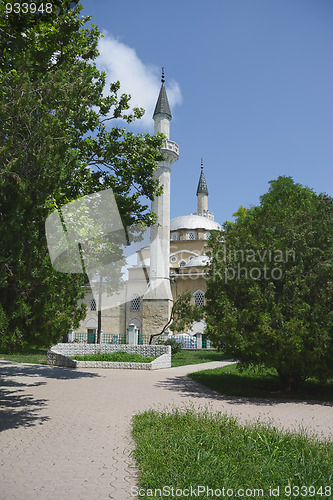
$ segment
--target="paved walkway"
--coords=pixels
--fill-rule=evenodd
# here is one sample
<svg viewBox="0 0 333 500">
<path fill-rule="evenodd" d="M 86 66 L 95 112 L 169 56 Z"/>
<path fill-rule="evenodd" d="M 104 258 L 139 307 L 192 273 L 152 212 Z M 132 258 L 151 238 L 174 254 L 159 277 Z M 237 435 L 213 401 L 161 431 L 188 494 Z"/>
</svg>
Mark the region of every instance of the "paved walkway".
<svg viewBox="0 0 333 500">
<path fill-rule="evenodd" d="M 197 407 L 209 404 L 212 410 L 225 412 L 239 417 L 242 422 L 252 419 L 270 420 L 280 427 L 296 429 L 300 427 L 333 438 L 333 405 L 329 403 L 282 402 L 225 397 L 206 389 L 186 377 L 187 372 L 222 366 L 226 362 L 218 362 L 154 371 L 86 369 L 77 370 L 38 365 L 22 364 L 0 361 L 0 431 L 0 500 L 131 500 L 131 487 L 136 484 L 135 470 L 131 456 L 130 420 L 133 414 L 152 407 L 160 409 L 173 404 L 180 405 L 192 404 Z"/>
</svg>

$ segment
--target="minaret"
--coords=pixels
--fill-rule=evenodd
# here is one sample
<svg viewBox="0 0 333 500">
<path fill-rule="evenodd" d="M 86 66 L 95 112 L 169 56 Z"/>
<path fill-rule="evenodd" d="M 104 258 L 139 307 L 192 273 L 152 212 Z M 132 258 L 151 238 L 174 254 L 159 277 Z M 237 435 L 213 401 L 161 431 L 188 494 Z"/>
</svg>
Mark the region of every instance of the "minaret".
<svg viewBox="0 0 333 500">
<path fill-rule="evenodd" d="M 148 335 L 156 333 L 163 327 L 168 320 L 172 305 L 172 296 L 169 273 L 170 239 L 170 181 L 171 167 L 178 158 L 179 154 L 179 146 L 174 142 L 170 141 L 170 122 L 172 118 L 164 83 L 164 69 L 162 69 L 162 84 L 153 116 L 155 127 L 154 131 L 155 135 L 162 133 L 165 137 L 162 147 L 165 159 L 159 163 L 158 169 L 156 170 L 155 175 L 163 189 L 163 193 L 152 201 L 151 210 L 157 217 L 157 225 L 151 227 L 150 246 L 150 279 L 148 288 L 143 298 L 143 323 L 142 325 L 143 333 Z"/>
<path fill-rule="evenodd" d="M 208 211 L 208 190 L 207 185 L 203 171 L 203 161 L 201 158 L 201 172 L 198 185 L 197 192 L 196 191 L 197 199 L 197 211 L 196 215 L 207 217 L 214 220 L 214 215 Z"/>
</svg>

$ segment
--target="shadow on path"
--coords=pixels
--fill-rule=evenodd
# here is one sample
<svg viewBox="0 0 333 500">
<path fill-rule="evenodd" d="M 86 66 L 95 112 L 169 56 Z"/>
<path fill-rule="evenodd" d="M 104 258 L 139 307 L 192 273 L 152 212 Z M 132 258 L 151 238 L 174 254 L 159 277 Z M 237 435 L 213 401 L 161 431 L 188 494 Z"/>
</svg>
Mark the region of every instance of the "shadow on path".
<svg viewBox="0 0 333 500">
<path fill-rule="evenodd" d="M 0 361 L 0 386 L 2 383 L 2 379 L 6 377 L 38 377 L 68 380 L 68 379 L 89 378 L 100 377 L 97 373 L 86 372 L 75 369 L 55 366 L 34 364 L 16 363 L 8 361 Z"/>
<path fill-rule="evenodd" d="M 41 424 L 49 419 L 49 417 L 40 415 L 40 412 L 47 407 L 48 399 L 38 399 L 33 395 L 28 393 L 28 387 L 36 387 L 47 384 L 47 379 L 52 379 L 63 380 L 98 377 L 100 376 L 95 373 L 78 371 L 73 369 L 43 365 L 27 364 L 23 364 L 6 361 L 0 361 L 0 431 L 18 428 L 22 426 L 27 427 Z"/>
<path fill-rule="evenodd" d="M 49 417 L 39 415 L 39 413 L 47 404 L 47 400 L 43 399 L 37 399 L 29 394 L 20 394 L 21 391 L 7 391 L 0 388 L 0 402 L 1 406 L 0 411 L 0 431 L 18 428 L 22 426 L 29 427 L 40 424 L 49 419 Z"/>
</svg>

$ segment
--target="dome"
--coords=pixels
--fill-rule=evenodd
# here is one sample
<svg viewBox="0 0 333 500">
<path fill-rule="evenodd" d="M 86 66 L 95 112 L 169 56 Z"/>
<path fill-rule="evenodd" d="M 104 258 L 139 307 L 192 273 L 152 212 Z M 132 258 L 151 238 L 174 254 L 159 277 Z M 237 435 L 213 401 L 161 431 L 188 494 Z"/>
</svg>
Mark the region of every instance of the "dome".
<svg viewBox="0 0 333 500">
<path fill-rule="evenodd" d="M 170 230 L 175 231 L 181 229 L 201 229 L 210 231 L 211 230 L 222 230 L 221 225 L 215 221 L 206 217 L 200 215 L 196 215 L 190 214 L 192 215 L 179 216 L 171 220 L 170 225 Z"/>
</svg>

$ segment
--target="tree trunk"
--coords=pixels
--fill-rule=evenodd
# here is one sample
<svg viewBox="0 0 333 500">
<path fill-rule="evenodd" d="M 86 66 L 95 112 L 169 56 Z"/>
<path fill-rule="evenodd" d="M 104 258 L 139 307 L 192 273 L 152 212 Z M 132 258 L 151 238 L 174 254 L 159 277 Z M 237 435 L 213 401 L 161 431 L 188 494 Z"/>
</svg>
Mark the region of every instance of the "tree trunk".
<svg viewBox="0 0 333 500">
<path fill-rule="evenodd" d="M 299 373 L 293 372 L 288 373 L 284 372 L 281 370 L 277 370 L 280 378 L 281 388 L 288 393 L 297 392 L 302 384 L 304 383 L 305 379 Z"/>
<path fill-rule="evenodd" d="M 100 277 L 99 285 L 99 289 L 98 308 L 98 316 L 97 335 L 97 344 L 100 344 L 101 342 L 101 318 L 102 298 L 102 277 Z"/>
</svg>

